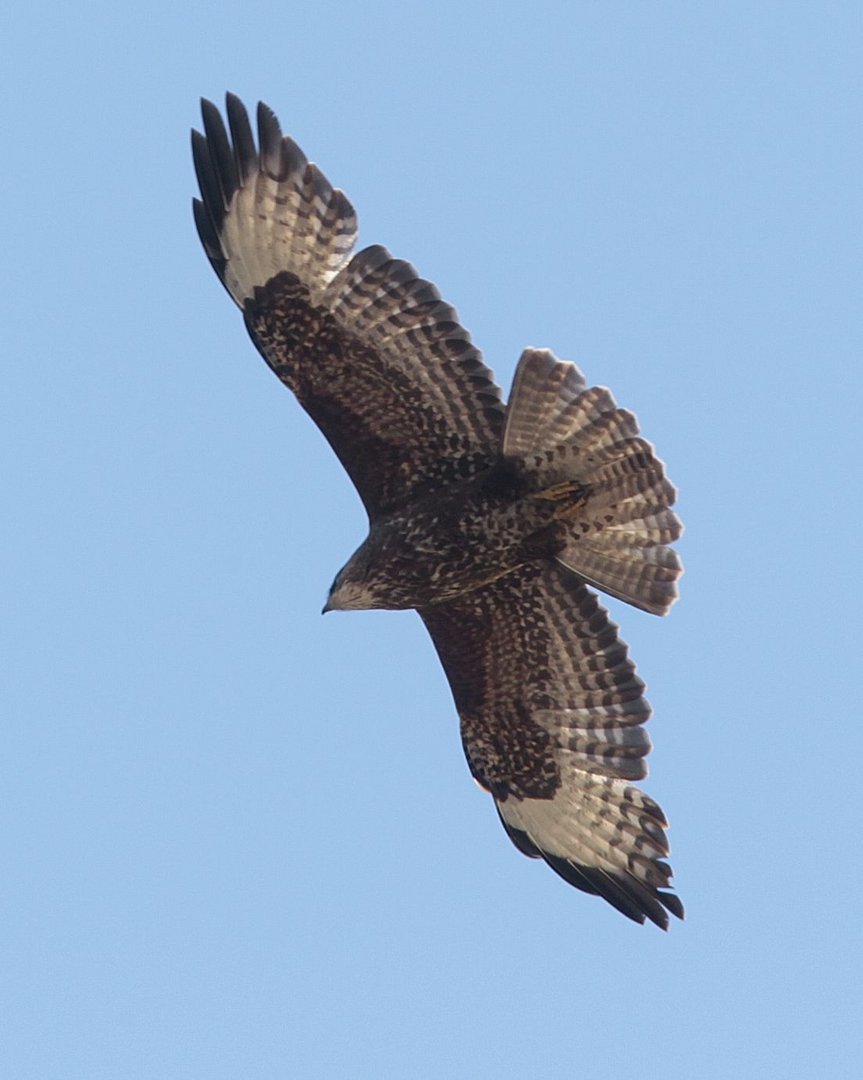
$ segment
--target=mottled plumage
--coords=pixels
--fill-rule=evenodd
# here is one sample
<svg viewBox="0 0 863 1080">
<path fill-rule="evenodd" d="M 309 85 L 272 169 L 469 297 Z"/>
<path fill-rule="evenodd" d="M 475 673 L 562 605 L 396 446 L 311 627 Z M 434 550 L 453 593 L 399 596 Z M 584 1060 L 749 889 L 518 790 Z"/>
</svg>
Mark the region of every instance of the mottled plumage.
<svg viewBox="0 0 863 1080">
<path fill-rule="evenodd" d="M 657 805 L 630 783 L 646 775 L 648 704 L 625 645 L 588 584 L 653 613 L 665 614 L 674 600 L 681 565 L 668 544 L 680 535 L 673 488 L 631 413 L 619 409 L 607 389 L 588 388 L 579 370 L 545 350 L 525 349 L 519 362 L 508 406 L 452 308 L 410 266 L 376 245 L 353 255 L 357 219 L 349 202 L 280 130 L 273 113 L 259 105 L 257 145 L 242 103 L 227 95 L 229 135 L 215 106 L 203 102 L 204 136 L 193 131 L 193 153 L 203 201 L 194 202 L 196 225 L 212 265 L 244 315 L 251 337 L 268 363 L 316 421 L 355 483 L 369 516 L 369 536 L 336 577 L 325 609 L 416 608 L 431 634 L 453 690 L 471 774 L 493 797 L 506 832 L 523 854 L 542 858 L 570 884 L 602 896 L 630 918 L 667 927 L 667 911 L 682 917 L 681 901 L 670 892 L 665 818 Z"/>
</svg>

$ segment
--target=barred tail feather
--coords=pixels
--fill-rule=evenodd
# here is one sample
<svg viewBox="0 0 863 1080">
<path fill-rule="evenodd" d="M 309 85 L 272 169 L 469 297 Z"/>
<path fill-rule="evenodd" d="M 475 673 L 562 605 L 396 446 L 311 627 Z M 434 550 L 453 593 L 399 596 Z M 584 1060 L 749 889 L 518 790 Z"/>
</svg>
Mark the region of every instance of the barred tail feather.
<svg viewBox="0 0 863 1080">
<path fill-rule="evenodd" d="M 558 557 L 559 563 L 605 593 L 650 613 L 665 615 L 678 597 L 676 582 L 682 572 L 682 566 L 676 553 L 667 548 L 607 547 L 600 550 L 572 544 Z"/>
<path fill-rule="evenodd" d="M 629 411 L 618 408 L 609 390 L 599 387 L 587 388 L 576 366 L 558 360 L 547 350 L 526 349 L 520 360 L 513 386 L 502 444 L 503 456 L 516 461 L 529 484 L 537 493 L 574 481 L 583 495 L 577 503 L 561 510 L 563 545 L 558 562 L 606 593 L 651 613 L 665 614 L 677 598 L 677 580 L 683 571 L 678 555 L 667 546 L 682 534 L 682 524 L 671 509 L 677 495 L 650 443 L 639 436 L 636 418 Z"/>
<path fill-rule="evenodd" d="M 511 392 L 502 444 L 502 453 L 507 458 L 525 457 L 530 454 L 539 453 L 565 440 L 570 430 L 568 411 L 585 389 L 586 382 L 575 364 L 559 362 L 549 349 L 524 349 L 516 372 Z"/>
</svg>

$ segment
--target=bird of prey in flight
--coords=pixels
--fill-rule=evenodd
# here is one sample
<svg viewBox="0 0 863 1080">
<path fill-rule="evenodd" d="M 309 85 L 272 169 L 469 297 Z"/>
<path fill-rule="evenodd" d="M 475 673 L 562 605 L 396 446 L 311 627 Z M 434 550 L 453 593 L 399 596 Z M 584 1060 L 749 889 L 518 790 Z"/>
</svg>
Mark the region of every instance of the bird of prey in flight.
<svg viewBox="0 0 863 1080">
<path fill-rule="evenodd" d="M 665 615 L 676 598 L 681 565 L 670 545 L 683 530 L 671 507 L 676 494 L 650 444 L 639 436 L 636 419 L 602 387 L 588 387 L 579 369 L 545 349 L 527 348 L 521 355 L 507 404 L 455 311 L 413 267 L 377 245 L 353 253 L 358 225 L 352 205 L 281 131 L 273 111 L 259 104 L 256 139 L 243 104 L 227 95 L 227 127 L 214 104 L 202 102 L 204 135 L 193 131 L 192 146 L 201 199 L 194 201 L 194 217 L 203 247 L 216 273 L 241 310 L 250 336 L 274 373 L 291 389 L 323 433 L 353 481 L 369 517 L 368 537 L 335 577 L 325 609 L 416 609 L 430 634 L 452 688 L 470 773 L 492 798 L 504 828 L 522 854 L 543 860 L 572 886 L 602 897 L 631 919 L 668 928 L 668 912 L 683 917 L 681 901 L 669 888 L 667 822 L 658 804 L 632 784 L 646 775 L 648 702 L 628 650 L 594 592 L 595 588 L 648 612 Z"/>
</svg>

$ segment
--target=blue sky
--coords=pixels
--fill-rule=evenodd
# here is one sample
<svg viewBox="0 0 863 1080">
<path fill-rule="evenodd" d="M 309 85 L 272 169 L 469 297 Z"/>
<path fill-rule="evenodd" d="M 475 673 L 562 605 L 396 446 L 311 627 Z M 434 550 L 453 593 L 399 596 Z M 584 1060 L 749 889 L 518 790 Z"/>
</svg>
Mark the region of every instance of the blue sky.
<svg viewBox="0 0 863 1080">
<path fill-rule="evenodd" d="M 1 294 L 3 530 L 0 1020 L 5 1074 L 16 1079 L 534 1077 L 786 1078 L 855 1076 L 860 1054 L 859 641 L 860 208 L 860 8 L 850 3 L 273 4 L 50 5 L 38 0 L 2 15 L 5 283 Z M 466 770 L 450 694 L 430 643 L 413 613 L 318 615 L 331 578 L 365 533 L 362 507 L 320 434 L 260 361 L 197 244 L 189 206 L 194 184 L 187 137 L 201 94 L 219 100 L 226 89 L 270 104 L 305 150 L 358 207 L 362 244 L 381 242 L 412 262 L 453 302 L 506 389 L 523 345 L 550 346 L 636 411 L 679 487 L 686 567 L 681 602 L 666 621 L 609 602 L 651 691 L 654 749 L 647 788 L 669 812 L 677 885 L 688 915 L 667 934 L 634 925 L 514 851 Z"/>
</svg>

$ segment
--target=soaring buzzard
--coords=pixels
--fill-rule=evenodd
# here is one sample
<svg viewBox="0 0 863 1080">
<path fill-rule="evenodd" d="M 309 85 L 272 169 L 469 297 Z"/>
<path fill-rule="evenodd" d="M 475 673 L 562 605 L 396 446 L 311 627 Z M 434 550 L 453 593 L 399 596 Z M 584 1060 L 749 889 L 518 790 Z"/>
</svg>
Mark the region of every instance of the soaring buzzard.
<svg viewBox="0 0 863 1080">
<path fill-rule="evenodd" d="M 600 895 L 631 919 L 668 928 L 668 912 L 682 918 L 684 908 L 669 887 L 667 822 L 659 806 L 629 782 L 646 776 L 648 703 L 628 651 L 589 585 L 649 612 L 665 614 L 674 601 L 681 564 L 669 545 L 682 531 L 671 508 L 676 493 L 631 413 L 618 408 L 608 389 L 588 387 L 578 369 L 540 348 L 522 352 L 508 405 L 451 306 L 408 264 L 376 245 L 352 255 L 358 226 L 352 205 L 281 131 L 273 112 L 259 104 L 257 146 L 243 103 L 227 95 L 229 134 L 215 105 L 202 102 L 204 135 L 193 131 L 192 146 L 202 200 L 193 202 L 196 225 L 210 263 L 242 312 L 253 343 L 319 426 L 350 475 L 369 514 L 369 536 L 334 580 L 325 609 L 416 609 L 428 628 L 452 688 L 469 766 L 479 785 L 491 794 L 506 832 L 521 853 L 545 860 L 562 878 L 583 891 Z"/>
</svg>

